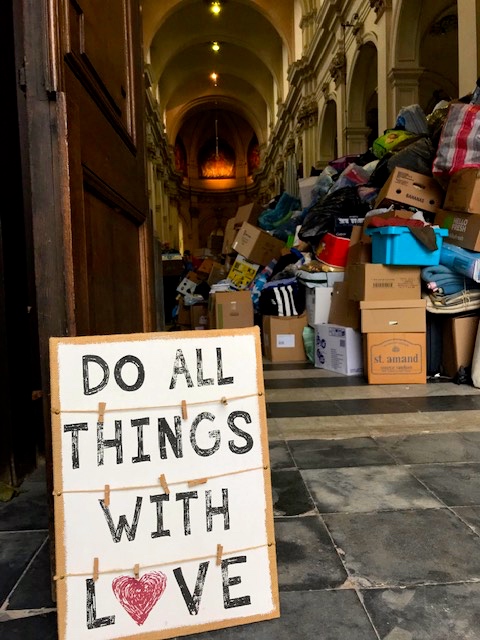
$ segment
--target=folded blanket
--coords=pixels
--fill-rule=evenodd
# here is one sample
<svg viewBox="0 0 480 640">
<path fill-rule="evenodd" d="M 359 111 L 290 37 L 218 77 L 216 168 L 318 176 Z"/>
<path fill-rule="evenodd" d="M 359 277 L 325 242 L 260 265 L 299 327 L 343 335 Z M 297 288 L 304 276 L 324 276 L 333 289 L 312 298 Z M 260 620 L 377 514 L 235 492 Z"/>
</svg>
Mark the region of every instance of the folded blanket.
<svg viewBox="0 0 480 640">
<path fill-rule="evenodd" d="M 423 267 L 421 271 L 421 278 L 426 284 L 428 290 L 433 293 L 445 295 L 457 294 L 465 290 L 471 290 L 480 289 L 480 284 L 450 267 L 442 264 Z"/>
<path fill-rule="evenodd" d="M 426 308 L 427 312 L 450 314 L 458 313 L 480 309 L 480 289 L 478 290 L 464 290 L 459 293 L 450 295 L 430 294 L 426 294 L 422 297 L 426 298 Z"/>
</svg>

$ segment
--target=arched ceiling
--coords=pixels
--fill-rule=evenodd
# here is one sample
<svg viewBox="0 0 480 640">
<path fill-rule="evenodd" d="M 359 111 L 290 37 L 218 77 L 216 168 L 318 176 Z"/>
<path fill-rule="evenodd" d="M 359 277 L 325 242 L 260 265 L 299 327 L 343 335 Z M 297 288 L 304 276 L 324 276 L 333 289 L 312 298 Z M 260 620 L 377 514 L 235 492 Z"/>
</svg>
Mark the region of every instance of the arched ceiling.
<svg viewBox="0 0 480 640">
<path fill-rule="evenodd" d="M 157 93 L 157 98 L 169 141 L 172 145 L 183 124 L 200 112 L 222 109 L 240 114 L 261 143 L 267 141 L 270 126 L 275 117 L 277 99 L 284 99 L 283 90 L 286 74 L 285 61 L 291 61 L 294 54 L 294 0 L 224 0 L 221 14 L 215 17 L 209 10 L 210 1 L 205 0 L 142 0 L 145 56 Z M 210 43 L 217 40 L 222 47 L 218 53 L 211 51 Z M 218 75 L 217 87 L 209 76 L 214 70 Z"/>
</svg>

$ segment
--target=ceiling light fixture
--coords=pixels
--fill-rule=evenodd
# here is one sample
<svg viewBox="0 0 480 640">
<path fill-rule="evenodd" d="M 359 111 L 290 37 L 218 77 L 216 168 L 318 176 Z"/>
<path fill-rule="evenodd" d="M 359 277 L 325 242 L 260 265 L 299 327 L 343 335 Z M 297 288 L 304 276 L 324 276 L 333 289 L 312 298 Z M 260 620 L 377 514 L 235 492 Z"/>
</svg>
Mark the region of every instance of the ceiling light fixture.
<svg viewBox="0 0 480 640">
<path fill-rule="evenodd" d="M 213 15 L 219 15 L 221 11 L 222 7 L 221 3 L 219 0 L 215 0 L 211 2 L 210 7 L 210 11 L 211 11 Z"/>
<path fill-rule="evenodd" d="M 211 45 L 211 49 L 215 52 L 218 52 L 220 49 L 220 45 L 217 41 L 213 41 Z"/>
<path fill-rule="evenodd" d="M 214 86 L 217 86 L 218 76 L 216 72 L 212 72 L 210 75 L 210 77 L 213 81 L 214 82 Z"/>
</svg>

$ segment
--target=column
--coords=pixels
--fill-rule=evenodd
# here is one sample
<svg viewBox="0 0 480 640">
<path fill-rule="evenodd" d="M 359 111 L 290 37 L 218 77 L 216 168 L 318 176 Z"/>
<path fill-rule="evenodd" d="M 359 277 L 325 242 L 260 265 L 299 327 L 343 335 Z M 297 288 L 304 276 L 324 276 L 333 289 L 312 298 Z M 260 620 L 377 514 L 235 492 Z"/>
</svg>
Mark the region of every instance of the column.
<svg viewBox="0 0 480 640">
<path fill-rule="evenodd" d="M 480 40 L 480 0 L 462 0 L 457 2 L 458 20 L 458 44 L 459 84 L 459 96 L 463 96 L 473 91 L 477 79 L 480 75 L 480 52 L 479 48 Z"/>
<path fill-rule="evenodd" d="M 388 78 L 390 82 L 393 92 L 393 118 L 390 122 L 394 123 L 397 115 L 402 107 L 405 107 L 419 102 L 419 90 L 418 92 L 419 79 L 425 69 L 417 67 L 405 68 L 396 68 L 392 68 L 388 74 Z"/>
</svg>

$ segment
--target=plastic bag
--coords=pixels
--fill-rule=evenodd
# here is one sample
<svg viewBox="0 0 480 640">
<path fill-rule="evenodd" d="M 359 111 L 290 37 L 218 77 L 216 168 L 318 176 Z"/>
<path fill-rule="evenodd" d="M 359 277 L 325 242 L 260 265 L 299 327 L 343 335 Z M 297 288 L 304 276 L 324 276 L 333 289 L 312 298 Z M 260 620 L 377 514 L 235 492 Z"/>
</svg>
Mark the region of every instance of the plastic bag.
<svg viewBox="0 0 480 640">
<path fill-rule="evenodd" d="M 325 233 L 335 233 L 336 224 L 337 218 L 348 218 L 355 216 L 362 219 L 370 208 L 368 203 L 362 201 L 358 194 L 358 187 L 344 187 L 326 195 L 322 200 L 314 205 L 309 211 L 298 234 L 300 240 L 308 242 L 314 246 L 318 244 Z"/>
<path fill-rule="evenodd" d="M 400 145 L 410 144 L 413 140 L 417 138 L 417 134 L 408 131 L 397 129 L 387 129 L 384 134 L 376 139 L 373 143 L 372 150 L 376 157 L 380 159 L 388 152 L 390 152 Z"/>
</svg>

